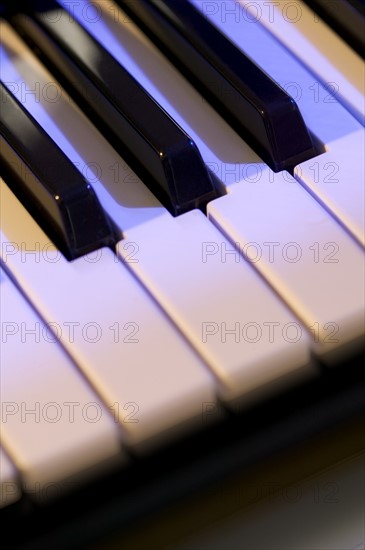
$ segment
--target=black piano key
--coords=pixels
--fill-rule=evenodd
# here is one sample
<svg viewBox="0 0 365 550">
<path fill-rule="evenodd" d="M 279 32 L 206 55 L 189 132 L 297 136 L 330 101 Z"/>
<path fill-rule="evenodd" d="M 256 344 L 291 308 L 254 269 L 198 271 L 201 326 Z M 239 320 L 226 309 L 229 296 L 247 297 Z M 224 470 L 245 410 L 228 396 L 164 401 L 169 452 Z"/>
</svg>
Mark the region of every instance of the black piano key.
<svg viewBox="0 0 365 550">
<path fill-rule="evenodd" d="M 194 208 L 201 208 L 217 196 L 211 176 L 194 142 L 172 119 L 122 66 L 79 24 L 53 0 L 37 0 L 26 5 L 27 15 L 19 13 L 9 17 L 9 21 L 21 35 L 35 50 L 41 59 L 49 68 L 118 152 L 175 216 Z M 61 17 L 51 14 L 51 10 L 59 10 Z"/>
<path fill-rule="evenodd" d="M 365 0 L 305 0 L 306 3 L 325 21 L 361 56 L 365 57 Z"/>
<path fill-rule="evenodd" d="M 141 0 L 134 2 L 127 0 L 116 1 L 210 102 L 231 125 L 255 150 L 268 165 L 276 172 L 293 166 L 316 155 L 311 138 L 295 101 L 249 58 L 237 48 L 223 35 L 191 4 L 185 0 Z"/>
<path fill-rule="evenodd" d="M 1 106 L 0 137 L 0 170 L 7 183 L 51 239 L 66 257 L 71 260 L 105 246 L 114 247 L 120 236 L 116 234 L 113 224 L 101 206 L 93 189 L 58 146 L 6 87 L 0 82 Z"/>
</svg>

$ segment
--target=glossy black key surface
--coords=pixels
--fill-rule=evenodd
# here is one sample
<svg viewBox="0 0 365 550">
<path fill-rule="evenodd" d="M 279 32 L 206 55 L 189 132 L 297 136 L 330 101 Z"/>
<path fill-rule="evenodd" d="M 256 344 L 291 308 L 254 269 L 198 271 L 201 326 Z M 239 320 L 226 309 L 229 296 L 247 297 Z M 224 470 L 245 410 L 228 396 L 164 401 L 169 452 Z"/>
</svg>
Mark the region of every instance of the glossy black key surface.
<svg viewBox="0 0 365 550">
<path fill-rule="evenodd" d="M 27 14 L 15 14 L 8 20 L 36 52 L 89 117 L 104 134 L 119 153 L 175 216 L 194 208 L 204 207 L 206 203 L 217 196 L 210 174 L 203 161 L 199 151 L 191 139 L 120 64 L 77 22 L 53 0 L 42 0 L 24 4 Z M 56 14 L 51 10 L 58 10 Z"/>
<path fill-rule="evenodd" d="M 305 0 L 306 3 L 322 18 L 360 55 L 365 58 L 365 0 Z"/>
<path fill-rule="evenodd" d="M 141 0 L 133 2 L 126 0 L 116 0 L 126 12 L 162 50 L 232 126 L 256 151 L 267 164 L 275 171 L 287 169 L 316 155 L 310 136 L 295 101 L 249 58 L 237 48 L 191 4 L 185 0 Z"/>
<path fill-rule="evenodd" d="M 50 238 L 70 260 L 105 246 L 113 247 L 117 240 L 112 224 L 101 206 L 93 189 L 62 151 L 6 87 L 0 82 L 1 106 L 0 137 L 0 169 L 7 183 L 27 208 Z"/>
</svg>

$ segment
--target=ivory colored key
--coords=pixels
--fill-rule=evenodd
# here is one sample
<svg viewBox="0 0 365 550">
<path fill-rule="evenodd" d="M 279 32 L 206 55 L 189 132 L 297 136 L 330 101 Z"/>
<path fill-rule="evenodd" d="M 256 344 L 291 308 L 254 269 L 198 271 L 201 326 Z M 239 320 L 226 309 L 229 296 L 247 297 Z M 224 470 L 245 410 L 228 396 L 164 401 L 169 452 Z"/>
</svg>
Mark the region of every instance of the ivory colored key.
<svg viewBox="0 0 365 550">
<path fill-rule="evenodd" d="M 1 432 L 4 444 L 11 454 L 21 475 L 25 491 L 34 492 L 39 499 L 47 498 L 48 492 L 63 492 L 72 477 L 75 483 L 87 470 L 94 471 L 114 460 L 120 461 L 123 457 L 121 449 L 118 424 L 113 420 L 113 412 L 104 406 L 59 344 L 52 330 L 59 330 L 56 322 L 44 324 L 2 269 L 0 289 L 1 295 L 1 385 L 2 407 Z"/>
<path fill-rule="evenodd" d="M 200 422 L 203 402 L 215 402 L 215 388 L 211 374 L 189 345 L 136 280 L 108 248 L 69 263 L 50 242 L 4 183 L 1 183 L 2 262 L 24 290 L 27 298 L 35 307 L 46 323 L 53 323 L 59 340 L 121 424 L 123 439 L 131 444 L 154 443 L 173 427 L 175 436 L 179 431 L 179 427 Z"/>
<path fill-rule="evenodd" d="M 248 401 L 257 393 L 274 392 L 277 386 L 282 387 L 315 373 L 310 364 L 309 339 L 302 327 L 252 268 L 213 226 L 200 211 L 196 210 L 174 219 L 170 216 L 161 217 L 129 231 L 128 240 L 138 245 L 138 262 L 129 264 L 131 268 L 210 366 L 220 381 L 220 397 L 227 401 L 236 399 Z M 127 261 L 129 251 L 122 240 L 117 246 L 118 254 Z"/>
<path fill-rule="evenodd" d="M 5 453 L 2 447 L 0 447 L 0 508 L 7 506 L 16 501 L 20 498 L 21 494 L 19 482 L 17 473 L 14 465 L 9 458 Z"/>
<path fill-rule="evenodd" d="M 209 204 L 209 217 L 252 263 L 286 302 L 313 335 L 313 349 L 325 361 L 332 363 L 338 362 L 362 342 L 365 333 L 364 318 L 365 303 L 364 285 L 365 258 L 361 249 L 323 208 L 289 175 L 284 179 L 263 167 L 260 179 L 254 182 L 244 181 L 231 186 L 227 195 Z"/>
<path fill-rule="evenodd" d="M 365 165 L 364 161 L 365 141 L 364 128 L 330 143 L 327 147 L 327 152 L 315 158 L 296 167 L 294 171 L 295 177 L 336 217 L 361 245 L 365 247 Z"/>
</svg>

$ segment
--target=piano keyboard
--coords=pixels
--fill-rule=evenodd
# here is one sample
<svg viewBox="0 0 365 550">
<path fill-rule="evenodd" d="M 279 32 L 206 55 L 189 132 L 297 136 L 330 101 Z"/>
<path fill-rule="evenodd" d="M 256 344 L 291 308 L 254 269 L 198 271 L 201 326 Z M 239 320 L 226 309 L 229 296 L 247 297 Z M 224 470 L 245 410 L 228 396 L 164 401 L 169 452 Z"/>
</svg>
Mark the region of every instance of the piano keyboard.
<svg viewBox="0 0 365 550">
<path fill-rule="evenodd" d="M 303 2 L 190 2 L 224 36 L 295 100 L 313 148 L 299 159 L 274 173 L 269 156 L 262 161 L 257 118 L 244 139 L 195 86 L 159 48 L 147 19 L 139 28 L 132 4 L 107 0 L 62 2 L 69 25 L 79 25 L 103 47 L 138 83 L 196 147 L 198 157 L 177 157 L 159 165 L 158 154 L 147 167 L 147 144 L 140 159 L 133 158 L 133 135 L 116 142 L 119 118 L 109 119 L 109 134 L 92 112 L 91 87 L 83 90 L 89 105 L 84 113 L 66 85 L 53 75 L 42 52 L 26 43 L 28 23 L 13 27 L 4 2 L 1 45 L 2 108 L 4 114 L 1 162 L 1 253 L 0 276 L 1 304 L 1 505 L 10 517 L 42 525 L 45 514 L 50 514 L 50 532 L 56 528 L 52 507 L 75 495 L 85 495 L 109 476 L 119 475 L 126 488 L 119 484 L 113 496 L 130 495 L 136 473 L 153 485 L 172 457 L 182 467 L 208 455 L 221 475 L 267 451 L 254 436 L 267 427 L 271 413 L 285 432 L 276 431 L 270 446 L 277 447 L 281 432 L 290 433 L 289 440 L 308 433 L 304 426 L 296 433 L 286 425 L 288 406 L 293 407 L 293 418 L 300 419 L 306 405 L 312 432 L 364 408 L 358 364 L 364 345 L 364 211 L 364 63 L 357 51 Z M 94 241 L 78 254 L 68 253 L 55 225 L 68 198 L 66 184 L 60 201 L 52 181 L 44 196 L 54 193 L 46 215 L 42 192 L 53 143 L 43 143 L 32 125 L 18 135 L 38 157 L 32 169 L 24 162 L 20 177 L 6 155 L 10 144 L 19 157 L 20 153 L 5 132 L 5 113 L 16 123 L 15 111 L 5 111 L 16 100 L 65 155 L 64 160 L 96 194 L 99 211 L 109 221 L 114 240 Z M 136 109 L 131 128 L 138 117 L 145 133 L 169 149 L 161 117 L 150 131 L 148 114 Z M 222 459 L 224 444 L 228 450 L 240 430 L 248 438 L 247 418 L 252 428 L 253 448 Z M 234 89 L 213 89 L 217 102 L 234 105 Z M 83 206 L 72 215 L 61 226 L 73 225 L 76 239 Z M 50 28 L 62 15 L 52 10 L 46 14 Z M 82 54 L 102 72 L 103 66 L 85 49 Z M 133 501 L 124 520 L 139 514 Z M 167 487 L 155 489 L 158 504 Z M 178 480 L 176 494 L 184 492 Z M 200 478 L 209 480 L 208 469 Z"/>
</svg>

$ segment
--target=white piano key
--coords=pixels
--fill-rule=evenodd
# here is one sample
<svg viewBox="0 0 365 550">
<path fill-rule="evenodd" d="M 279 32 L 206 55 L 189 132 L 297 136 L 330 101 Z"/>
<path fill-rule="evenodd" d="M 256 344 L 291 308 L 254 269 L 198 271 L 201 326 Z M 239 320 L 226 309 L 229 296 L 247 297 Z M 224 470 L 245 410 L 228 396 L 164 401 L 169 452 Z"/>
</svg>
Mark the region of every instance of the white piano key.
<svg viewBox="0 0 365 550">
<path fill-rule="evenodd" d="M 120 422 L 123 440 L 132 445 L 146 446 L 158 442 L 172 427 L 176 435 L 181 427 L 199 425 L 204 402 L 215 402 L 214 380 L 210 372 L 156 304 L 110 250 L 104 249 L 69 263 L 59 253 L 3 182 L 1 188 L 2 261 L 46 323 L 53 327 L 58 339 Z M 134 261 L 135 242 L 126 245 L 130 262 Z"/>
<path fill-rule="evenodd" d="M 229 194 L 208 204 L 209 217 L 250 260 L 255 268 L 265 277 L 301 320 L 313 335 L 313 349 L 325 362 L 338 362 L 363 340 L 365 331 L 364 321 L 365 301 L 364 294 L 365 258 L 362 250 L 324 209 L 288 174 L 286 183 L 280 175 L 273 177 L 269 170 L 263 168 L 260 179 L 254 183 L 247 181 L 231 186 Z"/>
<path fill-rule="evenodd" d="M 365 143 L 365 131 L 361 129 L 330 143 L 327 148 L 327 152 L 296 167 L 294 171 L 296 179 L 306 187 L 344 226 L 361 244 L 365 246 L 365 167 L 364 159 Z"/>
<path fill-rule="evenodd" d="M 0 269 L 1 317 L 1 377 L 2 413 L 1 430 L 3 443 L 11 454 L 21 474 L 25 490 L 35 493 L 38 498 L 47 497 L 47 486 L 57 492 L 67 489 L 67 481 L 72 477 L 77 483 L 77 477 L 92 469 L 96 473 L 97 469 L 122 458 L 118 426 L 111 414 L 100 401 L 77 369 L 52 335 L 50 328 L 43 323 L 4 272 Z"/>
<path fill-rule="evenodd" d="M 2 447 L 0 447 L 0 508 L 7 506 L 16 501 L 20 498 L 21 494 L 20 486 L 16 469 L 14 465 L 9 458 L 5 453 Z"/>
<path fill-rule="evenodd" d="M 129 264 L 131 268 L 212 368 L 220 383 L 220 397 L 226 401 L 241 400 L 247 402 L 259 395 L 268 393 L 315 373 L 309 354 L 309 339 L 301 326 L 270 289 L 205 217 L 200 211 L 196 210 L 175 218 L 162 217 L 130 230 L 129 239 L 138 244 L 138 263 Z M 121 257 L 128 261 L 128 251 L 121 241 L 117 248 Z"/>
<path fill-rule="evenodd" d="M 316 100 L 320 103 L 331 101 L 328 93 L 333 92 L 340 103 L 355 116 L 360 123 L 364 124 L 365 67 L 363 59 L 345 42 L 318 16 L 303 2 L 298 1 L 289 3 L 285 0 L 278 0 L 260 4 L 260 23 L 273 35 L 307 67 L 321 84 L 327 89 L 327 93 L 320 96 L 320 90 L 314 87 L 312 92 L 316 94 Z M 255 19 L 258 15 L 258 4 L 249 0 L 239 0 L 244 9 Z"/>
</svg>

